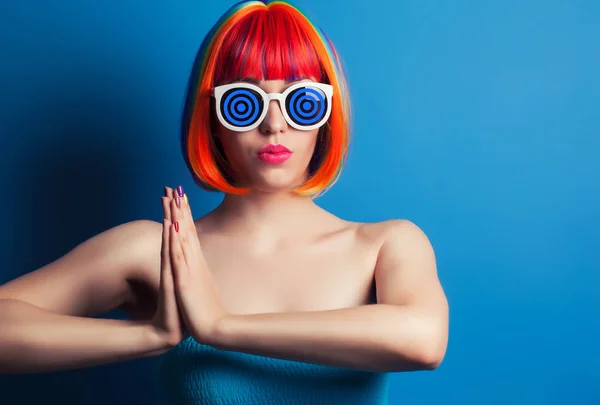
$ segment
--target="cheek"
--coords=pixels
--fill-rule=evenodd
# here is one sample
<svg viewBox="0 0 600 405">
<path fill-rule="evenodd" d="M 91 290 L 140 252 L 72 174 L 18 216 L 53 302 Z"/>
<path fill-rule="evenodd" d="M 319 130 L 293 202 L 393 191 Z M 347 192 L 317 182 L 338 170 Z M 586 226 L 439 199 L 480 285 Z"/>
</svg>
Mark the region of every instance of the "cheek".
<svg viewBox="0 0 600 405">
<path fill-rule="evenodd" d="M 222 127 L 216 136 L 222 147 L 223 152 L 229 164 L 235 167 L 238 166 L 248 159 L 248 152 L 249 148 L 247 136 L 244 134 L 230 131 Z"/>
<path fill-rule="evenodd" d="M 305 153 L 305 154 L 308 155 L 309 160 L 312 156 L 315 150 L 316 144 L 317 146 L 318 136 L 318 131 L 316 131 L 316 132 L 304 135 L 306 136 L 304 143 L 303 141 L 303 149 Z"/>
<path fill-rule="evenodd" d="M 238 160 L 240 155 L 240 151 L 239 144 L 235 142 L 234 138 L 228 134 L 224 135 L 218 136 L 222 146 L 223 152 L 228 161 L 233 161 Z"/>
</svg>

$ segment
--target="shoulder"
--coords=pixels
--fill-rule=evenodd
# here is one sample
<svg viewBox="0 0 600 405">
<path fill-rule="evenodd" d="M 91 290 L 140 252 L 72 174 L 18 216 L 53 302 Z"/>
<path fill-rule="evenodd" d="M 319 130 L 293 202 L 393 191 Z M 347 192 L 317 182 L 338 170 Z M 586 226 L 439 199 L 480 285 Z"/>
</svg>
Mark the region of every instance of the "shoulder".
<svg viewBox="0 0 600 405">
<path fill-rule="evenodd" d="M 127 247 L 132 255 L 139 260 L 143 261 L 154 257 L 156 252 L 160 250 L 162 235 L 162 223 L 150 220 L 142 219 L 144 220 L 136 220 L 120 225 L 113 229 L 117 234 L 116 238 L 118 239 L 122 247 Z M 156 259 L 151 262 L 154 263 Z"/>
<path fill-rule="evenodd" d="M 129 246 L 127 247 L 147 248 L 155 246 L 158 241 L 160 247 L 160 243 L 162 236 L 162 224 L 155 221 L 142 219 L 144 220 L 134 220 L 115 227 L 106 232 L 110 233 L 119 242 Z"/>
<path fill-rule="evenodd" d="M 117 226 L 113 229 L 119 229 L 124 232 L 133 233 L 143 234 L 147 232 L 151 232 L 162 229 L 162 224 L 156 221 L 145 219 L 140 219 L 127 222 Z"/>
<path fill-rule="evenodd" d="M 447 304 L 444 293 L 438 275 L 435 255 L 432 245 L 424 231 L 414 223 L 408 220 L 391 220 L 372 225 L 379 236 L 380 243 L 374 273 L 377 286 L 378 301 L 384 303 L 401 304 L 410 304 L 433 308 L 438 313 L 446 310 Z"/>
<path fill-rule="evenodd" d="M 160 247 L 160 241 L 162 237 L 162 225 L 154 221 L 146 220 L 134 220 L 107 229 L 86 240 L 76 247 L 74 250 L 78 252 L 75 256 L 80 257 L 99 257 L 99 256 L 116 259 L 130 258 L 156 245 L 157 240 Z"/>
<path fill-rule="evenodd" d="M 424 231 L 412 221 L 405 219 L 392 219 L 386 221 L 367 223 L 356 223 L 358 233 L 378 245 L 380 251 L 385 248 L 389 248 L 406 249 L 418 247 L 425 248 L 431 247 L 430 241 Z"/>
<path fill-rule="evenodd" d="M 124 277 L 134 277 L 142 276 L 150 271 L 154 271 L 159 264 L 159 255 L 162 237 L 162 224 L 155 221 L 143 219 L 127 222 L 109 229 L 84 242 L 78 249 L 82 253 L 77 255 L 83 257 L 90 261 L 101 261 L 108 268 L 120 269 L 117 272 L 125 272 Z"/>
<path fill-rule="evenodd" d="M 111 229 L 107 232 L 113 233 L 109 249 L 114 271 L 119 273 L 117 277 L 121 280 L 126 282 L 128 289 L 127 297 L 121 309 L 125 310 L 130 316 L 136 319 L 142 319 L 152 311 L 146 307 L 152 301 L 148 299 L 148 292 L 158 290 L 160 278 L 162 231 L 162 223 L 145 219 L 128 222 Z"/>
</svg>

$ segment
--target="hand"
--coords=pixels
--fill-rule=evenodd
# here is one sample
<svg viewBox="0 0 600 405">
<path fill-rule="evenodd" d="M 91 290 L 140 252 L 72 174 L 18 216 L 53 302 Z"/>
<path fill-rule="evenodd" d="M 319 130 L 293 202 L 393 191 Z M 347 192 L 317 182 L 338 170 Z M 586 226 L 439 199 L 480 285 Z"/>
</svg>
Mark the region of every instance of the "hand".
<svg viewBox="0 0 600 405">
<path fill-rule="evenodd" d="M 171 190 L 173 197 L 171 204 L 171 216 L 173 220 L 173 225 L 171 229 L 169 248 L 177 300 L 185 325 L 194 339 L 200 343 L 211 345 L 217 345 L 216 332 L 220 321 L 227 315 L 221 303 L 216 284 L 204 259 L 190 207 L 187 198 L 184 194 L 181 186 L 179 186 L 176 193 Z"/>
<path fill-rule="evenodd" d="M 157 310 L 152 320 L 152 324 L 160 338 L 164 342 L 167 347 L 173 347 L 183 340 L 185 333 L 184 324 L 179 311 L 176 298 L 173 271 L 171 264 L 170 245 L 170 239 L 172 226 L 171 211 L 171 205 L 172 199 L 166 187 L 165 190 L 165 197 L 162 197 L 163 215 L 163 225 L 161 255 L 161 268 L 160 281 Z"/>
</svg>

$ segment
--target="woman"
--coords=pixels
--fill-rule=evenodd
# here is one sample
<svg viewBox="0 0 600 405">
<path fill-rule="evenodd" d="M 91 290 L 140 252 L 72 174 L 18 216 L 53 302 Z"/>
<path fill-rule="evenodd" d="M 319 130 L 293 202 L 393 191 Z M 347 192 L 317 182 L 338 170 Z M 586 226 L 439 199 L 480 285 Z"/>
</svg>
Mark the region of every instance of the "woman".
<svg viewBox="0 0 600 405">
<path fill-rule="evenodd" d="M 133 221 L 101 233 L 46 266 L 0 287 L 0 373 L 28 373 L 90 366 L 165 353 L 162 373 L 167 402 L 204 404 L 329 403 L 358 404 L 385 403 L 387 372 L 433 369 L 440 365 L 446 349 L 448 329 L 448 304 L 438 279 L 433 250 L 424 232 L 407 220 L 392 220 L 380 223 L 355 223 L 343 220 L 319 208 L 312 200 L 337 181 L 348 147 L 349 101 L 344 79 L 334 47 L 298 10 L 283 2 L 246 1 L 233 6 L 207 35 L 200 50 L 189 86 L 183 129 L 183 153 L 194 178 L 204 189 L 224 191 L 225 199 L 214 211 L 194 221 L 183 188 L 165 188 L 163 224 L 147 221 Z M 132 317 L 127 321 L 91 318 L 119 307 Z"/>
</svg>

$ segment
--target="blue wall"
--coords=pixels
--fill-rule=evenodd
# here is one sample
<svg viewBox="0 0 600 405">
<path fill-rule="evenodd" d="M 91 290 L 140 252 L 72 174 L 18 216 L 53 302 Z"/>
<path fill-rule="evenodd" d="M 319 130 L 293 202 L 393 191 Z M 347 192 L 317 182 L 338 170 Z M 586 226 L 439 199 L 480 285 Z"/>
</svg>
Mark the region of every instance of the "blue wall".
<svg viewBox="0 0 600 405">
<path fill-rule="evenodd" d="M 353 95 L 356 129 L 348 166 L 338 184 L 318 202 L 328 209 L 351 220 L 372 221 L 396 217 L 409 218 L 425 230 L 436 249 L 439 271 L 451 305 L 451 332 L 447 359 L 437 371 L 393 375 L 390 404 L 600 404 L 600 392 L 591 386 L 600 380 L 598 367 L 600 256 L 600 162 L 600 97 L 600 4 L 592 1 L 462 1 L 458 2 L 378 0 L 379 8 L 370 2 L 339 0 L 300 0 L 295 3 L 324 27 L 344 58 Z M 204 34 L 231 2 L 66 1 L 50 2 L 23 0 L 0 4 L 0 162 L 2 227 L 0 231 L 0 283 L 54 260 L 84 239 L 121 222 L 142 218 L 160 219 L 159 196 L 164 185 L 184 184 L 197 216 L 211 209 L 222 197 L 196 189 L 179 153 L 178 122 L 189 68 Z M 64 404 L 153 403 L 152 359 L 80 371 L 38 376 L 0 377 L 0 404 L 37 403 L 51 399 Z"/>
</svg>

